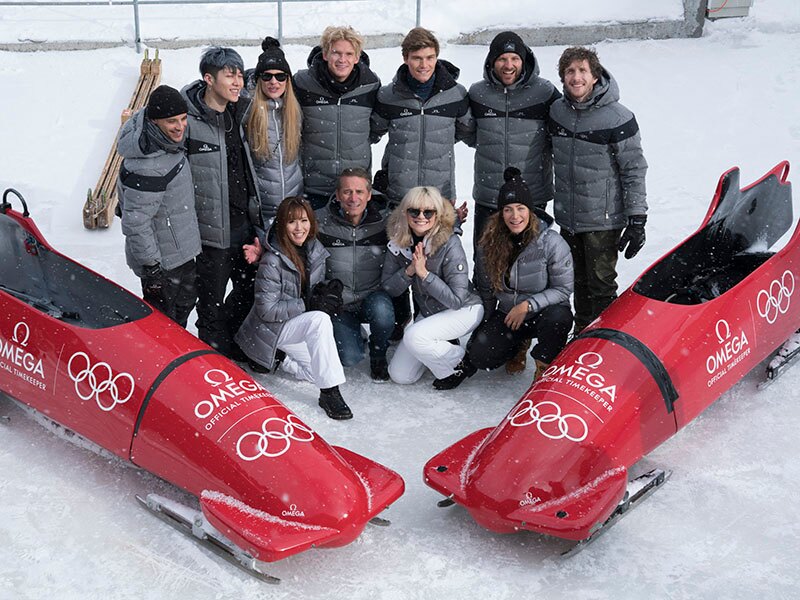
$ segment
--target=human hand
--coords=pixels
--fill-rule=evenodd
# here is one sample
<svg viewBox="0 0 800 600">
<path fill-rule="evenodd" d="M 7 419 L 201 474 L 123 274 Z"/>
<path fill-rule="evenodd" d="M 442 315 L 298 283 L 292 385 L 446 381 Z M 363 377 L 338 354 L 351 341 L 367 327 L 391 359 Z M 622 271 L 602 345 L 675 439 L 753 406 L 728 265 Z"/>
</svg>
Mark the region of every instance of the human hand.
<svg viewBox="0 0 800 600">
<path fill-rule="evenodd" d="M 415 248 L 412 258 L 412 263 L 415 273 L 419 278 L 424 279 L 427 277 L 428 271 L 426 266 L 427 258 L 424 252 L 424 247 L 422 242 L 419 242 Z"/>
<path fill-rule="evenodd" d="M 625 259 L 632 259 L 641 249 L 644 246 L 646 238 L 645 233 L 646 215 L 636 215 L 629 217 L 628 225 L 623 232 L 618 245 L 619 252 L 625 251 Z"/>
<path fill-rule="evenodd" d="M 462 205 L 455 208 L 456 214 L 461 223 L 465 223 L 467 219 L 469 212 L 466 202 L 463 202 Z"/>
<path fill-rule="evenodd" d="M 506 316 L 503 323 L 512 330 L 514 331 L 518 330 L 523 323 L 528 312 L 529 306 L 527 301 L 523 301 L 512 308 Z"/>
<path fill-rule="evenodd" d="M 253 264 L 259 261 L 264 252 L 264 250 L 258 238 L 256 237 L 253 244 L 244 244 L 243 247 L 244 257 L 248 264 Z"/>
</svg>

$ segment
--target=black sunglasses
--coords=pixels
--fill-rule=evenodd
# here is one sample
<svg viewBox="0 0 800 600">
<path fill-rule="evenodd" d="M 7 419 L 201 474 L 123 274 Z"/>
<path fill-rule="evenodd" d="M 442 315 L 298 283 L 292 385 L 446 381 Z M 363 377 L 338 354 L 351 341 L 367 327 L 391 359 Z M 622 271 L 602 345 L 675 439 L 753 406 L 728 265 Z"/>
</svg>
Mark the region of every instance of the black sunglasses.
<svg viewBox="0 0 800 600">
<path fill-rule="evenodd" d="M 424 218 L 430 220 L 438 212 L 434 209 L 429 209 L 407 208 L 406 213 L 413 218 L 417 218 L 422 214 Z"/>
<path fill-rule="evenodd" d="M 275 78 L 279 82 L 283 82 L 287 80 L 288 76 L 287 74 L 282 72 L 278 73 L 273 73 L 265 72 L 260 74 L 260 79 L 264 81 L 269 81 Z"/>
</svg>

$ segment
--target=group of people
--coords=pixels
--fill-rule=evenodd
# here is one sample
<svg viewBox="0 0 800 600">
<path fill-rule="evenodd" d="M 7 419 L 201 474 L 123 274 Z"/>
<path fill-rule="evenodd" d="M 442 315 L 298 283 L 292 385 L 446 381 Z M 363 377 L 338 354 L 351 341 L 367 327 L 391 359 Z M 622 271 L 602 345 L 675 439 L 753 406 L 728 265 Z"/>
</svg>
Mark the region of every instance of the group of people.
<svg viewBox="0 0 800 600">
<path fill-rule="evenodd" d="M 260 373 L 281 369 L 320 388 L 319 404 L 334 420 L 353 417 L 338 387 L 346 380 L 344 370 L 369 356 L 372 380 L 411 384 L 431 370 L 436 390 L 453 389 L 481 369 L 524 370 L 529 345 L 538 376 L 565 345 L 571 332 L 583 330 L 616 296 L 617 252 L 633 257 L 645 243 L 645 163 L 635 116 L 619 102 L 618 86 L 592 49 L 573 47 L 562 53 L 558 67 L 564 95 L 542 76 L 533 51 L 513 32 L 498 33 L 489 47 L 482 80 L 467 89 L 457 82 L 460 69 L 439 57 L 439 42 L 431 32 L 418 26 L 402 42 L 403 63 L 386 86 L 372 70 L 360 36 L 351 27 L 328 27 L 307 59 L 307 69 L 293 73 L 277 40 L 266 37 L 255 68 L 246 70 L 240 55 L 230 48 L 210 47 L 202 54 L 199 79 L 179 91 L 164 85 L 153 91 L 146 108 L 131 116 L 119 134 L 118 149 L 124 159 L 118 184 L 127 262 L 142 282 L 143 298 L 184 327 L 196 304 L 198 337 L 220 352 Z M 460 140 L 475 148 L 473 269 L 460 239 L 460 225 L 468 216 L 466 202 L 456 207 L 454 144 Z M 380 168 L 372 176 L 371 145 L 389 134 Z M 392 341 L 399 342 L 389 362 L 386 353 Z M 574 330 L 569 298 L 574 294 Z M 552 199 L 555 219 L 545 211 Z"/>
</svg>

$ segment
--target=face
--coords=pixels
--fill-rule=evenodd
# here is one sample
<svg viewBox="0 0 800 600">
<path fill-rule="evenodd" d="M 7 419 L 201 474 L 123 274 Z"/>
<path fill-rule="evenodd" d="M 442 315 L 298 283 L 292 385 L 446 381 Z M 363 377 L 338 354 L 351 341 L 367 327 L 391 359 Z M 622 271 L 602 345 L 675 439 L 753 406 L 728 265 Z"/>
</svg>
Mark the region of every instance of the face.
<svg viewBox="0 0 800 600">
<path fill-rule="evenodd" d="M 339 183 L 339 187 L 336 192 L 337 198 L 341 205 L 345 215 L 353 224 L 357 224 L 360 220 L 366 209 L 367 204 L 371 197 L 371 191 L 367 188 L 367 183 L 363 178 L 352 176 L 350 177 L 342 177 Z"/>
<path fill-rule="evenodd" d="M 164 134 L 172 141 L 177 143 L 182 141 L 184 137 L 187 125 L 187 114 L 183 113 L 169 118 L 153 119 L 153 121 Z"/>
<path fill-rule="evenodd" d="M 512 203 L 504 206 L 502 213 L 502 217 L 505 224 L 512 234 L 518 234 L 526 229 L 530 220 L 530 212 L 527 206 L 520 203 Z"/>
<path fill-rule="evenodd" d="M 330 53 L 323 52 L 323 58 L 327 63 L 329 71 L 337 81 L 342 82 L 346 80 L 352 72 L 359 59 L 353 46 L 349 41 L 344 40 L 340 40 L 332 44 Z"/>
<path fill-rule="evenodd" d="M 290 240 L 297 246 L 301 246 L 307 239 L 310 229 L 310 221 L 305 211 L 303 211 L 290 220 L 287 225 L 287 232 Z"/>
<path fill-rule="evenodd" d="M 433 47 L 428 47 L 416 51 L 410 52 L 403 62 L 407 65 L 412 77 L 421 83 L 425 83 L 434 75 L 437 58 L 437 53 Z"/>
<path fill-rule="evenodd" d="M 423 236 L 435 226 L 437 217 L 435 209 L 429 206 L 418 209 L 407 208 L 406 215 L 407 221 L 411 230 L 418 236 Z M 426 211 L 428 216 L 425 215 Z"/>
<path fill-rule="evenodd" d="M 207 85 L 207 93 L 210 92 L 218 100 L 224 104 L 230 102 L 237 102 L 244 84 L 242 72 L 236 69 L 227 68 L 219 71 L 215 77 L 208 73 L 204 74 L 204 79 Z"/>
<path fill-rule="evenodd" d="M 287 79 L 280 81 L 274 76 L 268 80 L 264 80 L 262 75 L 260 82 L 261 91 L 268 99 L 277 99 L 283 96 L 285 92 L 287 84 Z M 268 70 L 264 73 L 286 77 L 286 74 L 282 71 L 272 69 L 274 70 Z"/>
<path fill-rule="evenodd" d="M 577 102 L 584 102 L 592 92 L 594 84 L 599 80 L 592 75 L 588 60 L 574 60 L 567 68 L 564 73 L 564 83 L 567 93 Z"/>
<path fill-rule="evenodd" d="M 517 54 L 512 52 L 508 52 L 501 55 L 495 60 L 493 68 L 494 74 L 502 84 L 506 86 L 512 84 L 522 75 L 523 67 L 523 59 Z"/>
</svg>

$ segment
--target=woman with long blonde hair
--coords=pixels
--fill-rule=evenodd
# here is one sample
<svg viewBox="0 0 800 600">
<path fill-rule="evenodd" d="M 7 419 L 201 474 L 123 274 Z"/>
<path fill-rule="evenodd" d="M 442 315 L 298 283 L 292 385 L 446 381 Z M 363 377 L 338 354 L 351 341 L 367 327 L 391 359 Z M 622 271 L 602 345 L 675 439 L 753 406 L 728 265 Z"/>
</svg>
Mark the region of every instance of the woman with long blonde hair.
<svg viewBox="0 0 800 600">
<path fill-rule="evenodd" d="M 387 224 L 388 242 L 382 277 L 382 286 L 391 296 L 398 296 L 411 286 L 420 313 L 415 322 L 408 326 L 389 365 L 390 378 L 397 383 L 406 384 L 416 382 L 428 368 L 433 374 L 435 389 L 461 372 L 464 348 L 449 341 L 469 334 L 481 321 L 483 310 L 479 297 L 473 292 L 469 281 L 468 262 L 459 238 L 454 232 L 455 210 L 449 201 L 445 200 L 436 187 L 413 187 L 390 216 Z"/>
<path fill-rule="evenodd" d="M 279 205 L 284 198 L 303 195 L 303 179 L 299 160 L 302 114 L 292 85 L 291 70 L 278 41 L 267 36 L 262 43 L 262 53 L 254 70 L 248 78 L 248 87 L 252 87 L 253 100 L 245 123 L 245 127 L 253 158 L 261 201 L 262 216 L 266 227 L 274 218 Z"/>
</svg>

